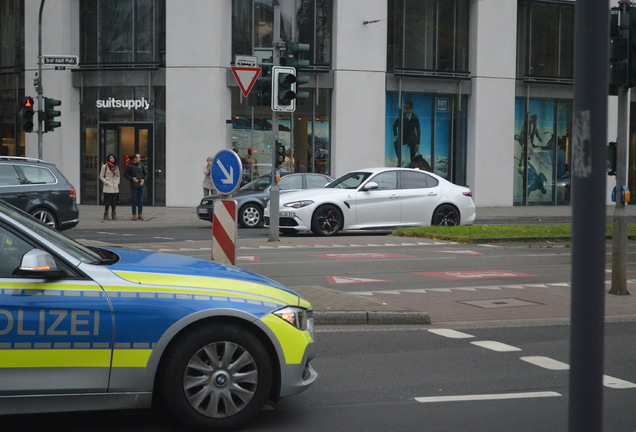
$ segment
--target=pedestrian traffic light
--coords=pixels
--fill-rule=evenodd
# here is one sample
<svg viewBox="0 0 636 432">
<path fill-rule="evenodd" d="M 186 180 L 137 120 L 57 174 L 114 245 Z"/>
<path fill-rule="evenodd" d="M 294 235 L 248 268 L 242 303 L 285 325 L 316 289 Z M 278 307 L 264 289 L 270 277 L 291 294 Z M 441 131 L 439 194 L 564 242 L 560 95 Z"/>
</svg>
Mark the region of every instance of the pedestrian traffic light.
<svg viewBox="0 0 636 432">
<path fill-rule="evenodd" d="M 310 48 L 309 44 L 294 42 L 286 42 L 285 47 L 285 54 L 282 63 L 286 66 L 294 67 L 297 71 L 296 76 L 296 101 L 305 100 L 309 98 L 309 92 L 298 90 L 298 86 L 306 84 L 309 82 L 309 77 L 300 73 L 299 69 L 307 68 L 310 64 L 309 60 L 303 59 L 304 54 L 309 52 Z"/>
<path fill-rule="evenodd" d="M 278 168 L 285 162 L 285 146 L 280 141 L 276 141 L 275 156 L 275 167 Z"/>
<path fill-rule="evenodd" d="M 34 125 L 33 121 L 34 113 L 34 101 L 32 97 L 28 96 L 23 99 L 19 113 L 19 116 L 21 120 L 22 128 L 25 132 L 32 132 Z"/>
<path fill-rule="evenodd" d="M 296 105 L 296 71 L 294 67 L 280 66 L 273 66 L 273 81 L 271 104 L 272 111 L 287 112 L 291 112 L 295 111 Z"/>
<path fill-rule="evenodd" d="M 61 115 L 60 111 L 53 109 L 56 107 L 61 105 L 61 101 L 54 99 L 44 97 L 44 108 L 45 106 L 44 115 L 44 132 L 49 132 L 61 126 L 61 122 L 55 120 L 55 118 Z"/>
<path fill-rule="evenodd" d="M 268 62 L 259 64 L 261 71 L 260 75 L 248 98 L 248 106 L 271 106 L 272 78 L 272 68 L 271 57 Z"/>
</svg>

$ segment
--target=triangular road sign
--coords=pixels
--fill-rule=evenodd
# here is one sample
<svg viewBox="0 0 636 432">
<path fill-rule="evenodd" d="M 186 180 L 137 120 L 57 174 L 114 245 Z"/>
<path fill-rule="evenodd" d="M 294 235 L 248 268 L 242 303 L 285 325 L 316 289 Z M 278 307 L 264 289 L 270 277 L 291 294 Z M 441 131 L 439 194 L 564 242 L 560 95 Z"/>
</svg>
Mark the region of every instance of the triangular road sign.
<svg viewBox="0 0 636 432">
<path fill-rule="evenodd" d="M 261 71 L 261 68 L 257 67 L 242 67 L 232 66 L 231 70 L 244 96 L 247 97 L 256 82 Z"/>
</svg>

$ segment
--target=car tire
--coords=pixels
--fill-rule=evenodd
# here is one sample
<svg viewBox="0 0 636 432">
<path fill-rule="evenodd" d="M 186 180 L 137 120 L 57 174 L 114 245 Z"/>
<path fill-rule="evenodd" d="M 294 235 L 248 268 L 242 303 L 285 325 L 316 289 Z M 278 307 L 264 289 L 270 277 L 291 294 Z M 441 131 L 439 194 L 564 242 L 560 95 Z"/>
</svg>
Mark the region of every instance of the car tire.
<svg viewBox="0 0 636 432">
<path fill-rule="evenodd" d="M 460 225 L 460 215 L 458 210 L 453 206 L 449 204 L 443 204 L 437 208 L 434 212 L 432 219 L 431 224 L 435 226 L 456 226 Z"/>
<path fill-rule="evenodd" d="M 54 229 L 58 229 L 57 220 L 55 216 L 50 210 L 43 208 L 36 208 L 30 212 L 31 215 L 46 225 Z"/>
<path fill-rule="evenodd" d="M 261 226 L 263 223 L 263 212 L 261 207 L 252 203 L 244 204 L 239 210 L 238 215 L 238 222 L 241 227 L 246 228 L 255 228 Z"/>
<path fill-rule="evenodd" d="M 311 228 L 313 233 L 320 236 L 332 236 L 338 233 L 342 229 L 343 219 L 341 212 L 337 206 L 330 204 L 325 204 L 316 209 L 313 214 L 311 224 Z"/>
<path fill-rule="evenodd" d="M 196 328 L 186 334 L 170 347 L 161 366 L 158 379 L 159 393 L 162 403 L 177 420 L 187 426 L 199 430 L 221 430 L 234 429 L 247 421 L 259 411 L 266 402 L 272 387 L 273 379 L 273 365 L 267 350 L 261 341 L 252 333 L 240 327 L 226 324 L 207 324 Z"/>
</svg>

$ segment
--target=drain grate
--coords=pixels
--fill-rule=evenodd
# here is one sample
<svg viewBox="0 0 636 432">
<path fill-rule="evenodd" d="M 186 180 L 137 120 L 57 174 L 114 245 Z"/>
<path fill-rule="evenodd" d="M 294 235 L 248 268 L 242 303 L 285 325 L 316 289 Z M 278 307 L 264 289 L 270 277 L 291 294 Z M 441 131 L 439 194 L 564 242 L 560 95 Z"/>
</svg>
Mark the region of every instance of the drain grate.
<svg viewBox="0 0 636 432">
<path fill-rule="evenodd" d="M 536 306 L 543 305 L 540 303 L 532 302 L 520 299 L 514 298 L 506 298 L 502 299 L 481 300 L 469 301 L 463 301 L 459 303 L 461 303 L 485 309 L 496 308 L 519 307 L 528 306 Z"/>
</svg>

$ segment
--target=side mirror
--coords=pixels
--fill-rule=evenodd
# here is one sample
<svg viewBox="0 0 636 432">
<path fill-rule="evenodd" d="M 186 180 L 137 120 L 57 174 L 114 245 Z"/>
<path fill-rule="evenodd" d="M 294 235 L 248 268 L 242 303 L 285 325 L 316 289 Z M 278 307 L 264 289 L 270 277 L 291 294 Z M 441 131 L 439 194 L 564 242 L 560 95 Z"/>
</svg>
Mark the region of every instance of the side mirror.
<svg viewBox="0 0 636 432">
<path fill-rule="evenodd" d="M 52 255 L 47 252 L 37 249 L 33 249 L 24 254 L 17 272 L 22 276 L 37 277 L 46 279 L 63 277 L 66 275 L 66 271 L 58 267 Z"/>
<path fill-rule="evenodd" d="M 365 191 L 376 189 L 380 188 L 379 187 L 379 186 L 376 182 L 370 181 L 361 189 Z"/>
</svg>

